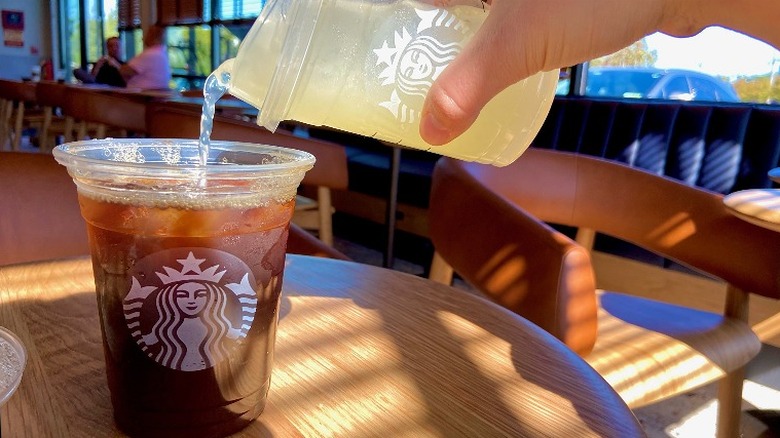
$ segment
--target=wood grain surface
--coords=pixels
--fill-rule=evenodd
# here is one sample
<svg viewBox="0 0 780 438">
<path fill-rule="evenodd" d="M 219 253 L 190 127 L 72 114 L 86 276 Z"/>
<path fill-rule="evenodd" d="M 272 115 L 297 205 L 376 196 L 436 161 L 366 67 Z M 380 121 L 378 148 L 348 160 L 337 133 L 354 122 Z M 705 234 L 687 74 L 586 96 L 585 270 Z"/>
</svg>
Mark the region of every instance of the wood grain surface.
<svg viewBox="0 0 780 438">
<path fill-rule="evenodd" d="M 382 436 L 446 437 L 539 436 L 644 436 L 636 419 L 615 392 L 587 364 L 552 337 L 516 315 L 471 294 L 404 273 L 356 263 L 288 255 L 272 385 L 266 410 L 241 436 L 308 437 L 337 436 L 359 437 Z M 33 436 L 122 436 L 113 423 L 103 361 L 103 355 L 91 266 L 86 258 L 0 268 L 0 323 L 18 335 L 28 350 L 29 360 L 19 389 L 0 410 L 2 437 Z"/>
</svg>

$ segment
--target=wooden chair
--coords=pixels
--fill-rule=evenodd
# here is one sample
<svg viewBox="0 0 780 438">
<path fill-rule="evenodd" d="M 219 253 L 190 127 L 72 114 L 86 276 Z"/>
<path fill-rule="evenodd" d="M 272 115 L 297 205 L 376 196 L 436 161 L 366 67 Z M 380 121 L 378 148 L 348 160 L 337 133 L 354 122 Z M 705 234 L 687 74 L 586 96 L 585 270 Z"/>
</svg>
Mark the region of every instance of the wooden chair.
<svg viewBox="0 0 780 438">
<path fill-rule="evenodd" d="M 13 111 L 13 100 L 10 95 L 11 91 L 7 80 L 0 79 L 0 151 L 2 151 L 11 134 L 11 115 Z"/>
<path fill-rule="evenodd" d="M 65 104 L 67 97 L 67 84 L 51 81 L 40 81 L 36 87 L 36 98 L 39 105 L 42 106 L 43 116 L 43 120 L 40 135 L 40 150 L 46 152 L 50 152 L 57 145 L 57 136 L 62 135 L 64 139 L 68 140 L 73 138 L 73 132 L 68 132 L 68 128 L 73 129 L 73 120 L 68 121 L 66 116 L 62 114 L 61 110 Z"/>
<path fill-rule="evenodd" d="M 27 128 L 38 128 L 42 124 L 43 118 L 41 111 L 29 111 L 37 104 L 36 83 L 0 79 L 0 94 L 3 100 L 3 108 L 0 112 L 0 150 L 2 150 L 8 140 L 11 150 L 20 150 L 23 131 Z"/>
<path fill-rule="evenodd" d="M 88 255 L 89 249 L 85 223 L 80 213 L 76 187 L 64 166 L 58 164 L 50 154 L 43 154 L 19 152 L 0 152 L 0 205 L 2 209 L 0 216 L 0 266 L 11 264 Z M 301 228 L 291 224 L 287 252 L 341 259 L 349 259 L 346 255 L 323 243 Z"/>
<path fill-rule="evenodd" d="M 148 98 L 135 97 L 130 94 L 114 92 L 107 89 L 90 88 L 76 85 L 67 85 L 66 96 L 62 109 L 65 115 L 75 122 L 76 139 L 93 138 L 105 138 L 109 130 L 113 130 L 112 136 L 121 137 L 126 137 L 131 134 L 136 135 L 143 135 L 146 130 L 146 105 Z"/>
<path fill-rule="evenodd" d="M 780 300 L 780 235 L 740 220 L 727 212 L 721 196 L 611 161 L 559 151 L 530 149 L 514 164 L 501 168 L 441 158 L 434 172 L 429 214 L 431 236 L 436 252 L 431 269 L 431 279 L 449 283 L 453 270 L 490 298 L 541 326 L 583 356 L 617 391 L 633 409 L 719 380 L 718 437 L 739 436 L 742 385 L 745 365 L 759 352 L 762 344 L 747 322 L 747 301 L 751 293 Z M 548 223 L 580 227 L 584 237 L 599 232 L 628 241 L 728 283 L 723 315 L 715 314 L 627 294 L 597 290 L 589 249 L 549 227 Z"/>
<path fill-rule="evenodd" d="M 229 140 L 271 144 L 303 150 L 313 154 L 317 161 L 313 169 L 307 172 L 302 182 L 302 186 L 316 187 L 316 200 L 298 199 L 294 221 L 304 228 L 317 230 L 320 239 L 328 245 L 333 245 L 333 239 L 331 190 L 343 190 L 348 186 L 347 158 L 345 148 L 339 145 L 318 140 L 298 137 L 287 131 L 277 130 L 274 134 L 254 123 L 217 115 L 214 119 L 214 124 L 211 138 L 215 140 Z M 151 137 L 198 138 L 200 130 L 200 112 L 186 109 L 163 102 L 150 104 L 148 115 L 148 132 Z M 301 205 L 309 210 L 300 210 Z M 313 221 L 309 212 L 315 215 Z"/>
</svg>

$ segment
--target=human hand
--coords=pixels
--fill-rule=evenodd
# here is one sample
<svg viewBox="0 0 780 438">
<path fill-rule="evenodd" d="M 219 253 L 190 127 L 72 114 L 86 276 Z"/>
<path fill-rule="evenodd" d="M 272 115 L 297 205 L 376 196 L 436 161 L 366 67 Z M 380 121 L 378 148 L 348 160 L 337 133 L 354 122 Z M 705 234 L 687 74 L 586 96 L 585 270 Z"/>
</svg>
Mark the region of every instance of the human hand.
<svg viewBox="0 0 780 438">
<path fill-rule="evenodd" d="M 115 59 L 114 58 L 109 56 L 105 56 L 105 62 L 109 64 L 111 66 L 116 69 L 120 69 L 121 68 L 121 64 Z"/>
<path fill-rule="evenodd" d="M 493 0 L 490 11 L 484 23 L 464 50 L 439 76 L 428 93 L 422 112 L 420 134 L 426 142 L 435 145 L 447 143 L 468 129 L 486 103 L 506 87 L 536 73 L 566 67 L 617 51 L 658 30 L 678 35 L 693 34 L 702 29 L 693 18 L 693 1 L 679 2 L 675 0 Z"/>
</svg>

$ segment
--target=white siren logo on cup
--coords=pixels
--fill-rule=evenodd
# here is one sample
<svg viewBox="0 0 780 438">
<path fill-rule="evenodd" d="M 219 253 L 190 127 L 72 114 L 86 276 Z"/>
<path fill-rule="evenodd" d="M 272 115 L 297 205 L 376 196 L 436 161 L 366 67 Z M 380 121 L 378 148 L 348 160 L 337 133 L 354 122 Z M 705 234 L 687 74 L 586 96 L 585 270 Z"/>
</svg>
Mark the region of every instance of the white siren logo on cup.
<svg viewBox="0 0 780 438">
<path fill-rule="evenodd" d="M 258 301 L 255 291 L 255 279 L 244 262 L 231 254 L 219 250 L 203 248 L 177 248 L 152 254 L 140 260 L 134 267 L 131 287 L 123 303 L 125 319 L 132 336 L 142 350 L 154 361 L 168 368 L 183 371 L 196 371 L 211 368 L 225 358 L 245 339 L 254 319 Z M 174 259 L 181 268 L 162 265 Z"/>
<path fill-rule="evenodd" d="M 420 116 L 415 108 L 421 108 L 424 99 L 433 82 L 450 62 L 461 52 L 463 46 L 462 41 L 469 30 L 466 24 L 455 15 L 444 9 L 434 9 L 428 10 L 414 9 L 419 21 L 413 34 L 406 27 L 395 31 L 391 42 L 383 41 L 381 47 L 373 50 L 377 57 L 376 66 L 383 68 L 378 77 L 382 80 L 381 86 L 393 85 L 388 100 L 379 104 L 393 114 L 396 119 L 404 123 L 415 123 Z"/>
</svg>

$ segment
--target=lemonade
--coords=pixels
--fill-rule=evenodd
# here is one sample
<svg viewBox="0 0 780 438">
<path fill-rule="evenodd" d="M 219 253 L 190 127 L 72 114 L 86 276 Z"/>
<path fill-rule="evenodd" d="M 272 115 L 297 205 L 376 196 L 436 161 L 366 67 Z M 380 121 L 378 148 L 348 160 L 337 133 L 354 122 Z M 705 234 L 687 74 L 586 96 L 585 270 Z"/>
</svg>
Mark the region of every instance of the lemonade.
<svg viewBox="0 0 780 438">
<path fill-rule="evenodd" d="M 214 74 L 230 73 L 228 92 L 260 109 L 258 123 L 272 130 L 283 120 L 293 120 L 313 126 L 326 126 L 378 139 L 388 143 L 425 150 L 470 161 L 502 165 L 511 163 L 526 149 L 540 128 L 551 106 L 558 78 L 557 72 L 540 73 L 510 87 L 490 101 L 472 127 L 464 134 L 447 145 L 434 147 L 423 141 L 419 134 L 420 114 L 425 97 L 433 82 L 469 41 L 489 13 L 480 7 L 458 6 L 443 9 L 415 0 L 369 2 L 356 0 L 297 2 L 278 0 L 268 4 L 243 42 L 236 58 L 225 62 Z"/>
</svg>

